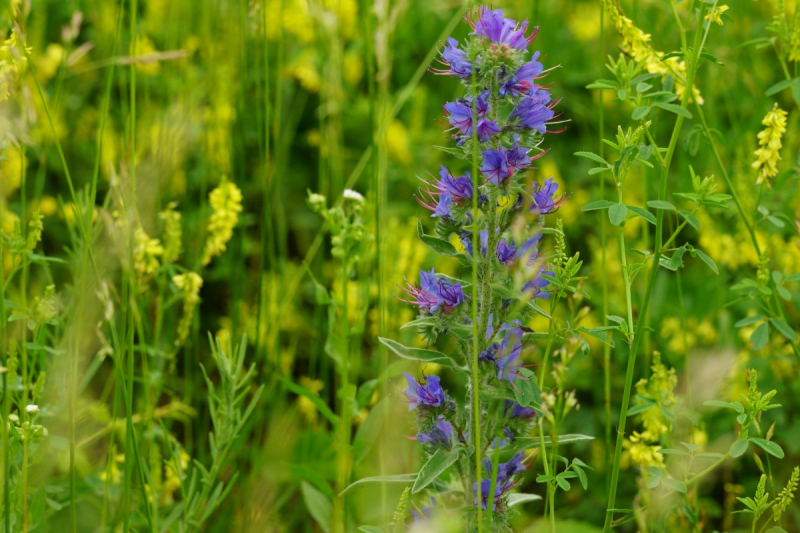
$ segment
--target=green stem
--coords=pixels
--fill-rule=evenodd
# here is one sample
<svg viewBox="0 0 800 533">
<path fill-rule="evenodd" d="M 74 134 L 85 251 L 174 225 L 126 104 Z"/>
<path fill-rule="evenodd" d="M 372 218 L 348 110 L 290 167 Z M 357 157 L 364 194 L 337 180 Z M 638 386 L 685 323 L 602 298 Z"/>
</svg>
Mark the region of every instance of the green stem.
<svg viewBox="0 0 800 533">
<path fill-rule="evenodd" d="M 622 405 L 620 411 L 619 425 L 608 501 L 603 532 L 610 532 L 613 520 L 613 513 L 611 509 L 615 508 L 617 485 L 618 481 L 622 446 L 625 434 L 625 428 L 633 380 L 634 369 L 641 335 L 634 335 L 628 360 Z M 646 319 L 662 253 L 664 210 L 658 210 L 656 230 L 655 253 L 649 273 L 647 288 L 640 307 L 641 311 L 638 319 L 637 330 L 641 327 Z M 686 39 L 685 31 L 676 10 L 674 2 L 670 2 L 680 28 L 684 55 L 687 62 L 687 83 L 685 84 L 681 107 L 686 109 L 693 91 L 697 63 L 689 49 Z M 682 115 L 677 116 L 661 171 L 658 200 L 664 201 L 666 197 L 669 170 L 676 147 L 684 119 Z M 693 52 L 698 53 L 700 41 L 700 34 L 699 29 L 695 34 Z M 702 20 L 703 13 L 701 9 L 698 20 Z"/>
<path fill-rule="evenodd" d="M 550 476 L 550 467 L 547 460 L 547 455 L 545 443 L 544 441 L 543 418 L 539 418 L 539 439 L 540 449 L 542 452 L 542 459 L 544 472 L 546 476 Z M 550 528 L 552 533 L 556 533 L 555 516 L 552 494 L 552 480 L 547 481 L 547 495 L 549 502 Z"/>
<path fill-rule="evenodd" d="M 472 402 L 471 408 L 473 425 L 472 432 L 475 457 L 476 500 L 479 504 L 477 508 L 477 515 L 478 533 L 483 531 L 481 472 L 481 454 L 479 381 L 478 364 L 480 334 L 478 320 L 478 258 L 480 254 L 480 247 L 478 225 L 478 193 L 480 184 L 478 176 L 478 143 L 477 128 L 473 128 L 472 145 L 472 176 L 473 180 L 472 213 L 473 217 L 472 232 L 472 316 L 473 330 L 471 376 Z M 471 75 L 472 113 L 473 124 L 477 124 L 477 111 L 476 107 L 478 92 L 476 88 L 476 69 L 472 69 Z M 474 51 L 471 59 L 474 65 L 475 57 Z M 465 487 L 465 494 L 467 494 L 469 487 Z"/>
</svg>

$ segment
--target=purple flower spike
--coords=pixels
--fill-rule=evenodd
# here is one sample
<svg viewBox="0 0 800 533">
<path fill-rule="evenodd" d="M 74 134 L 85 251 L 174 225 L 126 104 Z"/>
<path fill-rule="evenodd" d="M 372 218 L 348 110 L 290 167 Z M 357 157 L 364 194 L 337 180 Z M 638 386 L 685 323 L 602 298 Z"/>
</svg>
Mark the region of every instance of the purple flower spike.
<svg viewBox="0 0 800 533">
<path fill-rule="evenodd" d="M 451 423 L 443 419 L 440 415 L 437 422 L 430 431 L 421 433 L 417 435 L 417 440 L 421 443 L 427 443 L 437 447 L 442 447 L 449 450 L 455 443 L 455 431 Z"/>
<path fill-rule="evenodd" d="M 531 164 L 532 159 L 528 155 L 530 149 L 528 148 L 520 147 L 519 142 L 519 135 L 514 134 L 514 143 L 510 149 L 506 153 L 507 166 L 516 171 L 518 171 L 527 167 Z"/>
<path fill-rule="evenodd" d="M 472 238 L 472 233 L 468 231 L 462 231 L 459 235 L 461 242 L 465 249 L 466 253 L 471 257 L 473 253 Z M 484 229 L 479 234 L 481 251 L 481 255 L 485 257 L 487 252 L 488 242 L 488 230 Z"/>
<path fill-rule="evenodd" d="M 436 376 L 430 375 L 422 381 L 416 381 L 411 374 L 404 372 L 408 385 L 403 393 L 406 397 L 409 404 L 409 412 L 421 405 L 435 407 L 443 405 L 445 401 L 445 394 L 440 384 L 440 378 Z"/>
<path fill-rule="evenodd" d="M 466 205 L 470 204 L 472 200 L 473 188 L 471 173 L 466 172 L 464 176 L 456 178 L 452 177 L 448 171 L 448 175 L 442 178 L 442 183 L 445 189 L 447 195 L 449 195 L 456 204 L 462 205 Z"/>
</svg>

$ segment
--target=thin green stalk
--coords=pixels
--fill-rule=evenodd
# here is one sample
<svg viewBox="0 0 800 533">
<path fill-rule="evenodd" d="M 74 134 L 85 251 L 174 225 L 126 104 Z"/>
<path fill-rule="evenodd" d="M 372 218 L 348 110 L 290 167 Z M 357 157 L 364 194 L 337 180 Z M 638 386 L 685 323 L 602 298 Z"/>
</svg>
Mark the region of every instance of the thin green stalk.
<svg viewBox="0 0 800 533">
<path fill-rule="evenodd" d="M 8 351 L 7 320 L 5 304 L 5 248 L 3 239 L 0 239 L 0 355 L 6 368 L 2 368 L 3 392 L 2 419 L 3 427 L 7 427 L 10 410 L 10 395 L 8 391 L 8 373 L 7 369 L 8 361 Z M 9 431 L 2 431 L 2 438 L 3 449 L 2 456 L 3 494 L 3 511 L 2 516 L 4 533 L 11 533 L 10 520 L 10 482 L 11 470 L 9 464 Z M 5 198 L 0 198 L 0 210 L 5 208 L 2 204 Z"/>
<path fill-rule="evenodd" d="M 609 459 L 612 441 L 611 434 L 612 429 L 611 414 L 611 347 L 609 343 L 603 343 L 604 404 L 605 410 L 605 444 L 604 453 L 607 465 Z M 606 214 L 601 210 L 599 214 L 601 229 L 601 278 L 602 300 L 602 327 L 608 327 L 608 287 L 607 264 L 607 237 Z M 603 141 L 604 135 L 604 92 L 601 88 L 599 92 L 599 118 L 598 133 L 599 155 L 604 158 L 605 145 Z M 605 46 L 604 5 L 601 1 L 600 12 L 600 61 L 601 77 L 604 70 L 605 58 Z M 605 179 L 601 174 L 600 181 L 600 198 L 605 200 Z M 607 479 L 606 484 L 611 480 Z"/>
<path fill-rule="evenodd" d="M 348 277 L 348 260 L 347 249 L 345 245 L 342 261 L 341 281 L 342 285 L 341 332 L 340 363 L 337 367 L 339 374 L 339 382 L 340 410 L 338 414 L 339 426 L 339 440 L 337 452 L 337 495 L 334 501 L 334 531 L 345 533 L 347 529 L 346 520 L 346 501 L 343 493 L 348 483 L 348 474 L 350 465 L 349 454 L 351 420 L 350 411 L 349 358 Z M 342 231 L 345 235 L 347 231 L 347 214 L 344 218 L 345 226 Z"/>
<path fill-rule="evenodd" d="M 28 367 L 27 336 L 27 324 L 21 328 L 22 334 L 21 350 L 22 394 L 19 404 L 19 411 L 22 417 L 23 428 L 29 422 L 29 418 L 26 407 L 28 403 L 28 391 L 30 387 Z M 21 473 L 21 479 L 22 487 L 21 494 L 23 517 L 22 529 L 24 533 L 28 532 L 28 475 L 29 445 L 30 435 L 26 431 L 23 443 L 23 453 Z M 20 226 L 23 242 L 28 242 L 26 175 L 26 148 L 23 143 L 20 150 L 20 191 L 21 207 Z M 22 255 L 20 297 L 22 310 L 26 313 L 28 308 L 27 299 L 29 264 L 30 257 L 26 251 Z M 0 263 L 0 268 L 4 268 L 4 264 Z"/>
<path fill-rule="evenodd" d="M 692 389 L 690 381 L 691 370 L 690 367 L 690 350 L 688 345 L 687 336 L 686 313 L 684 302 L 680 268 L 676 272 L 676 279 L 678 298 L 680 309 L 680 314 L 683 343 L 685 352 L 684 357 L 684 377 L 687 399 L 687 404 L 691 410 L 693 404 L 692 397 Z"/>
<path fill-rule="evenodd" d="M 539 439 L 540 449 L 542 453 L 542 460 L 545 476 L 550 476 L 551 471 L 547 459 L 547 455 L 545 443 L 544 441 L 543 418 L 540 418 L 538 423 L 539 429 Z M 552 495 L 552 485 L 551 481 L 547 481 L 547 497 L 549 501 L 550 529 L 552 533 L 556 533 L 555 518 L 554 505 Z"/>
<path fill-rule="evenodd" d="M 478 366 L 479 348 L 478 299 L 478 258 L 480 254 L 479 232 L 477 223 L 472 223 L 472 310 L 471 315 L 473 327 L 471 377 L 472 399 L 472 412 L 473 426 L 472 431 L 475 454 L 475 475 L 477 491 L 476 499 L 479 503 L 477 507 L 477 515 L 478 533 L 483 531 L 481 472 L 481 454 L 479 380 Z M 480 183 L 478 177 L 478 145 L 477 128 L 473 128 L 472 149 L 472 174 L 473 182 L 472 209 L 473 221 L 478 221 L 478 193 Z M 476 69 L 472 69 L 471 75 L 472 113 L 473 124 L 477 124 L 477 110 Z M 475 59 L 474 54 L 471 60 L 474 64 Z M 469 487 L 464 487 L 465 494 Z"/>
</svg>

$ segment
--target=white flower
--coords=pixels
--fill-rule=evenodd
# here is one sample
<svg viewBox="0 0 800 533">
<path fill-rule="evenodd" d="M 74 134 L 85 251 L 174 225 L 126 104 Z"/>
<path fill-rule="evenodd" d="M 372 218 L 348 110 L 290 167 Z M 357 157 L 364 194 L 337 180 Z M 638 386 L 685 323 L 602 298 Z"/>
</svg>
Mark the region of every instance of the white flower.
<svg viewBox="0 0 800 533">
<path fill-rule="evenodd" d="M 38 413 L 39 409 L 39 405 L 30 404 L 32 405 L 27 405 L 25 409 L 27 413 L 31 414 L 35 414 Z"/>
<path fill-rule="evenodd" d="M 345 189 L 342 196 L 346 199 L 362 202 L 364 201 L 364 197 L 356 191 L 351 189 Z"/>
</svg>

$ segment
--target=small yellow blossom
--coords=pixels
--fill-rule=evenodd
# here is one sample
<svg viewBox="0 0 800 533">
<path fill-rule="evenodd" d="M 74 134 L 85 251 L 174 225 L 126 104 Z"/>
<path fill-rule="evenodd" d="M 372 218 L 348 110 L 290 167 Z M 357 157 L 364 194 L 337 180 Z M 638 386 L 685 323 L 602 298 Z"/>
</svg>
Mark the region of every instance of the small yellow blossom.
<svg viewBox="0 0 800 533">
<path fill-rule="evenodd" d="M 159 214 L 159 218 L 164 222 L 163 238 L 164 244 L 164 251 L 163 258 L 164 262 L 173 262 L 178 259 L 182 251 L 182 227 L 181 222 L 182 216 L 180 212 L 176 211 L 177 206 L 177 202 L 172 202 L 167 205 L 166 209 Z"/>
<path fill-rule="evenodd" d="M 777 175 L 778 171 L 777 166 L 777 162 L 781 160 L 779 152 L 782 146 L 781 137 L 786 131 L 787 119 L 786 121 L 787 112 L 779 108 L 776 102 L 772 110 L 769 111 L 761 123 L 766 127 L 758 134 L 759 144 L 759 148 L 754 152 L 757 158 L 752 164 L 752 167 L 760 171 L 757 180 L 757 185 L 766 182 L 767 186 L 771 186 L 769 180 Z"/>
<path fill-rule="evenodd" d="M 199 291 L 203 284 L 202 278 L 196 273 L 192 272 L 173 276 L 173 282 L 178 289 L 182 292 L 184 298 L 183 315 L 178 327 L 177 337 L 175 341 L 176 346 L 182 344 L 188 335 L 195 309 L 199 301 Z"/>
<path fill-rule="evenodd" d="M 399 120 L 393 120 L 387 128 L 385 138 L 388 155 L 403 165 L 408 165 L 411 161 L 412 156 L 410 150 L 410 143 L 407 129 Z"/>
<path fill-rule="evenodd" d="M 705 19 L 718 24 L 722 27 L 723 22 L 720 16 L 730 8 L 726 5 L 721 5 L 711 10 L 706 14 Z"/>
<path fill-rule="evenodd" d="M 212 258 L 219 255 L 225 251 L 227 242 L 231 239 L 234 227 L 238 224 L 238 215 L 242 210 L 242 193 L 236 185 L 223 176 L 222 183 L 209 194 L 209 201 L 212 207 L 213 211 L 208 223 L 208 239 L 205 246 L 202 262 L 203 266 L 209 264 Z"/>
<path fill-rule="evenodd" d="M 54 197 L 45 195 L 40 199 L 39 204 L 39 209 L 40 213 L 44 216 L 51 216 L 58 212 L 58 201 Z"/>
<path fill-rule="evenodd" d="M 163 254 L 164 249 L 159 239 L 152 238 L 140 227 L 134 232 L 134 268 L 138 276 L 146 276 L 155 272 L 159 266 L 159 257 Z"/>
</svg>

